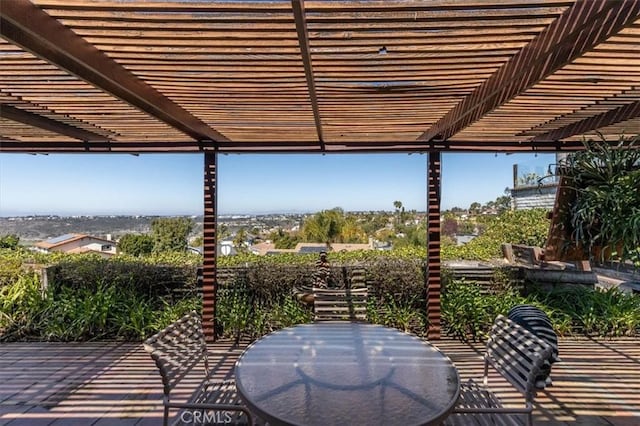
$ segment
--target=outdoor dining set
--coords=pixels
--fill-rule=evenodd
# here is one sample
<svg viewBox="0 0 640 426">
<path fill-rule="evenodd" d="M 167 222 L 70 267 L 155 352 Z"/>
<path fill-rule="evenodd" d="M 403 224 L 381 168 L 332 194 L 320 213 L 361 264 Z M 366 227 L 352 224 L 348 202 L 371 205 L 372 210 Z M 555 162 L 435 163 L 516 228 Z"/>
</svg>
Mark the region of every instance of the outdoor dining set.
<svg viewBox="0 0 640 426">
<path fill-rule="evenodd" d="M 353 299 L 342 296 L 334 305 L 328 321 L 323 316 L 327 309 L 320 309 L 313 323 L 302 324 L 272 332 L 249 345 L 237 361 L 234 370 L 235 380 L 219 380 L 209 361 L 200 316 L 195 312 L 190 313 L 146 341 L 144 346 L 156 363 L 162 377 L 164 397 L 164 425 L 171 420 L 178 424 L 357 425 L 407 425 L 532 424 L 533 399 L 553 359 L 553 345 L 516 322 L 503 316 L 496 318 L 486 343 L 484 378 L 479 382 L 473 380 L 463 383 L 453 362 L 433 344 L 414 335 L 391 328 L 353 319 Z M 522 395 L 522 404 L 505 406 L 492 390 L 488 381 L 490 366 Z M 182 381 L 192 380 L 196 366 L 204 364 L 204 376 L 195 377 L 202 382 L 187 401 L 175 397 L 175 390 Z M 343 320 L 337 319 L 340 310 L 346 315 Z"/>
</svg>

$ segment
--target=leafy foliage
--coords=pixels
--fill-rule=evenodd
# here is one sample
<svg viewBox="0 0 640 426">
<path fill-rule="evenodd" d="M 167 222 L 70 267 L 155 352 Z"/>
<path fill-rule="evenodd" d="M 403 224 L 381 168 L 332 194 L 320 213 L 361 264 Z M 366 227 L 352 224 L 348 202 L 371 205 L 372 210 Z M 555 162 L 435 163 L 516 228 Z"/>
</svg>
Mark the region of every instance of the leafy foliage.
<svg viewBox="0 0 640 426">
<path fill-rule="evenodd" d="M 475 340 L 484 338 L 497 314 L 506 315 L 511 308 L 519 304 L 533 304 L 545 312 L 551 320 L 557 334 L 561 336 L 576 334 L 596 335 L 604 337 L 635 336 L 640 332 L 640 296 L 625 294 L 616 289 L 601 290 L 579 285 L 558 286 L 550 291 L 534 286 L 530 294 L 525 297 L 519 294 L 513 287 L 506 285 L 494 287 L 492 291 L 483 293 L 477 283 L 460 280 L 448 282 L 442 296 L 442 317 L 447 332 L 451 335 L 463 340 L 471 339 Z"/>
<path fill-rule="evenodd" d="M 328 243 L 334 242 L 347 243 L 363 243 L 367 241 L 367 236 L 359 224 L 356 217 L 352 215 L 346 215 L 344 211 L 340 208 L 333 208 L 335 209 L 325 210 L 308 217 L 304 222 L 301 233 L 305 241 L 309 242 Z"/>
<path fill-rule="evenodd" d="M 568 178 L 570 187 L 576 192 L 575 202 L 565 210 L 565 225 L 570 231 L 571 237 L 578 247 L 586 249 L 590 256 L 597 260 L 603 260 L 608 255 L 621 260 L 638 259 L 640 252 L 640 150 L 636 145 L 640 136 L 627 140 L 622 136 L 614 147 L 601 136 L 601 141 L 585 141 L 586 150 L 578 152 L 570 156 L 567 161 L 559 170 Z"/>
<path fill-rule="evenodd" d="M 556 324 L 570 319 L 570 328 L 580 331 L 588 335 L 611 336 L 632 336 L 636 335 L 640 326 L 640 295 L 627 295 L 615 288 L 604 290 L 581 286 L 561 286 L 548 291 L 538 288 L 534 290 L 531 296 L 533 300 L 542 305 L 547 306 L 552 319 Z M 564 333 L 570 332 L 565 325 Z"/>
<path fill-rule="evenodd" d="M 140 340 L 161 329 L 187 312 L 202 307 L 195 283 L 195 270 L 202 258 L 171 252 L 140 257 L 118 256 L 107 260 L 96 256 L 84 255 L 43 257 L 20 249 L 10 250 L 0 250 L 0 340 L 68 340 L 117 339 Z M 496 272 L 495 285 L 485 293 L 473 282 L 447 280 L 447 274 L 443 270 L 442 313 L 447 332 L 462 339 L 482 339 L 497 314 L 506 312 L 517 303 L 533 303 L 548 313 L 558 334 L 583 333 L 606 336 L 637 335 L 640 325 L 640 297 L 624 295 L 614 290 L 603 291 L 559 287 L 550 293 L 539 289 L 524 298 L 509 283 L 509 273 Z M 311 283 L 316 255 L 289 254 L 282 256 L 235 256 L 245 261 L 241 264 L 219 265 L 219 272 L 231 278 L 220 282 L 217 317 L 223 335 L 238 339 L 243 336 L 254 338 L 279 328 L 310 321 L 312 316 L 310 308 L 292 297 L 293 289 Z M 369 290 L 368 320 L 420 334 L 426 329 L 424 248 L 407 247 L 389 252 L 330 253 L 332 283 L 338 286 L 348 286 L 352 268 L 363 269 Z M 40 275 L 30 265 L 48 259 L 57 261 L 50 267 L 49 288 L 41 289 Z"/>
<path fill-rule="evenodd" d="M 443 245 L 441 255 L 444 260 L 455 259 L 488 260 L 502 257 L 501 248 L 502 243 L 521 244 L 540 247 L 545 244 L 549 229 L 549 221 L 546 216 L 546 209 L 531 209 L 529 210 L 510 210 L 488 220 L 484 232 L 463 246 Z"/>
<path fill-rule="evenodd" d="M 454 280 L 446 284 L 446 291 L 443 292 L 441 301 L 442 307 L 442 318 L 446 325 L 447 332 L 453 336 L 465 341 L 470 338 L 475 341 L 486 336 L 495 318 L 499 314 L 506 315 L 509 309 L 514 306 L 526 302 L 515 289 L 508 285 L 495 289 L 499 291 L 484 294 L 476 283 L 462 280 Z"/>
<path fill-rule="evenodd" d="M 187 250 L 188 239 L 189 235 L 193 229 L 194 224 L 192 220 L 188 218 L 178 217 L 173 218 L 158 218 L 153 220 L 151 224 L 151 233 L 154 245 L 153 252 L 174 251 L 181 252 Z"/>
<path fill-rule="evenodd" d="M 27 339 L 69 341 L 104 339 L 142 340 L 174 321 L 192 309 L 198 309 L 200 305 L 199 297 L 189 296 L 174 302 L 172 298 L 162 298 L 138 292 L 134 287 L 124 287 L 109 283 L 96 283 L 88 287 L 78 287 L 64 286 L 42 290 L 38 274 L 23 276 L 13 283 L 0 289 L 0 340 L 20 340 Z"/>
<path fill-rule="evenodd" d="M 15 251 L 11 249 L 0 248 L 0 289 L 6 285 L 16 281 L 23 273 L 24 251 Z"/>
<path fill-rule="evenodd" d="M 195 266 L 200 264 L 201 259 L 194 261 L 192 256 L 165 253 L 143 258 L 120 256 L 104 259 L 96 255 L 40 254 L 20 249 L 14 250 L 0 249 L 0 340 L 19 340 L 26 339 L 49 340 L 88 340 L 104 338 L 113 339 L 140 340 L 174 321 L 191 309 L 198 308 L 200 301 L 196 291 Z M 34 270 L 52 262 L 48 268 L 49 288 L 43 289 L 39 273 Z"/>
<path fill-rule="evenodd" d="M 18 236 L 13 234 L 8 234 L 6 235 L 0 236 L 0 249 L 4 248 L 13 249 L 17 248 L 20 240 Z"/>
<path fill-rule="evenodd" d="M 427 318 L 424 310 L 425 300 L 418 295 L 402 298 L 390 295 L 387 295 L 382 301 L 379 308 L 377 310 L 379 314 L 372 322 L 379 323 L 389 327 L 393 327 L 405 332 L 412 332 L 419 335 L 424 334 L 427 326 Z"/>
<path fill-rule="evenodd" d="M 148 255 L 153 251 L 154 245 L 154 239 L 149 235 L 126 234 L 118 240 L 118 250 L 125 254 L 136 256 Z"/>
<path fill-rule="evenodd" d="M 85 288 L 97 291 L 100 287 L 109 286 L 114 286 L 124 290 L 129 288 L 138 293 L 150 296 L 169 297 L 174 289 L 181 288 L 195 294 L 196 290 L 196 272 L 195 267 L 158 264 L 136 260 L 132 261 L 120 258 L 104 259 L 97 256 L 86 256 L 78 258 L 73 258 L 59 262 L 49 268 L 50 286 L 55 287 Z"/>
<path fill-rule="evenodd" d="M 276 249 L 293 249 L 301 239 L 298 235 L 291 233 L 286 232 L 281 229 L 277 229 L 279 230 L 274 231 L 269 235 L 269 239 L 274 242 Z"/>
</svg>

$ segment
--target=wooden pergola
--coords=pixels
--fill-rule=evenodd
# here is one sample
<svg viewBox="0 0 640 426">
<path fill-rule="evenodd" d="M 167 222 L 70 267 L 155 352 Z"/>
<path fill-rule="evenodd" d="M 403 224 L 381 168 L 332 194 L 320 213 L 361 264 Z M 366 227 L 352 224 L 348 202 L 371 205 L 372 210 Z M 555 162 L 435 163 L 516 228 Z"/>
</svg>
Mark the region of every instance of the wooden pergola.
<svg viewBox="0 0 640 426">
<path fill-rule="evenodd" d="M 213 337 L 216 287 L 216 162 L 218 153 L 273 153 L 428 152 L 428 313 L 431 339 L 440 334 L 440 168 L 442 152 L 551 152 L 582 149 L 582 139 L 598 132 L 614 141 L 622 134 L 640 134 L 640 0 L 496 0 L 286 1 L 0 0 L 0 153 L 202 153 L 204 160 L 204 320 L 209 337 Z"/>
</svg>

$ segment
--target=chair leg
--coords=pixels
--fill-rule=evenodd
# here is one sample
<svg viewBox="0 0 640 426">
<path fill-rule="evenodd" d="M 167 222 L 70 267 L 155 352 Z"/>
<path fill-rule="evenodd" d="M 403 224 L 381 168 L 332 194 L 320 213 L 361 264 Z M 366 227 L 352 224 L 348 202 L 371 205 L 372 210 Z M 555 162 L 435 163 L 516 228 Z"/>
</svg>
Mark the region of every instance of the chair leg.
<svg viewBox="0 0 640 426">
<path fill-rule="evenodd" d="M 164 408 L 163 425 L 164 426 L 168 426 L 169 411 L 169 407 L 165 405 Z"/>
</svg>

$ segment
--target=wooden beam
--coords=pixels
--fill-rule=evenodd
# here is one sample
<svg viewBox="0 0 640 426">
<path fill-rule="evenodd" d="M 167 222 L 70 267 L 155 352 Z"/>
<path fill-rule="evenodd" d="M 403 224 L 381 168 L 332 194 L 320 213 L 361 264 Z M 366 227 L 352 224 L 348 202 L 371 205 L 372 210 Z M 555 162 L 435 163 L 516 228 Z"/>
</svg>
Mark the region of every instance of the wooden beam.
<svg viewBox="0 0 640 426">
<path fill-rule="evenodd" d="M 30 112 L 2 103 L 0 103 L 0 117 L 49 131 L 83 141 L 109 141 L 108 137 L 89 131 L 79 128 Z"/>
<path fill-rule="evenodd" d="M 305 72 L 310 101 L 313 112 L 318 139 L 322 150 L 325 150 L 321 119 L 320 115 L 318 99 L 315 86 L 315 82 L 311 56 L 309 42 L 308 31 L 306 23 L 304 8 L 304 0 L 292 0 L 292 4 L 299 44 L 300 50 Z"/>
<path fill-rule="evenodd" d="M 228 141 L 228 139 L 155 89 L 137 77 L 125 68 L 43 11 L 28 0 L 2 1 L 0 9 L 0 34 L 9 41 L 67 71 L 108 93 L 127 102 L 154 117 L 183 132 L 198 141 Z"/>
<path fill-rule="evenodd" d="M 539 141 L 559 140 L 591 131 L 625 121 L 640 117 L 640 100 L 619 107 L 609 111 L 590 117 L 551 131 L 538 135 L 532 139 L 532 142 Z"/>
<path fill-rule="evenodd" d="M 634 23 L 640 15 L 640 0 L 596 1 L 579 0 L 519 52 L 452 109 L 428 130 L 421 135 L 418 140 L 448 139 L 499 106 L 504 104 L 554 72 L 590 50 L 624 28 Z"/>
<path fill-rule="evenodd" d="M 216 151 L 222 153 L 311 153 L 315 152 L 338 153 L 396 152 L 401 153 L 462 152 L 511 153 L 576 151 L 585 149 L 582 141 L 552 141 L 498 142 L 457 141 L 453 144 L 426 143 L 414 141 L 404 142 L 400 141 L 392 142 L 369 141 L 365 142 L 352 141 L 326 145 L 325 149 L 321 150 L 316 143 L 307 142 L 265 141 L 257 143 L 245 142 L 236 142 L 214 147 L 208 147 L 196 141 L 181 141 L 173 142 L 151 141 L 127 142 L 112 141 L 108 142 L 94 141 L 90 142 L 62 141 L 3 141 L 0 145 L 0 152 L 47 153 L 100 152 L 127 153 L 187 153 Z"/>
<path fill-rule="evenodd" d="M 203 309 L 202 316 L 203 328 L 207 342 L 215 341 L 216 335 L 217 276 L 216 274 L 217 268 L 217 154 L 214 152 L 208 152 L 204 154 L 204 201 L 203 234 L 204 243 L 203 248 L 202 286 L 203 290 Z"/>
</svg>

